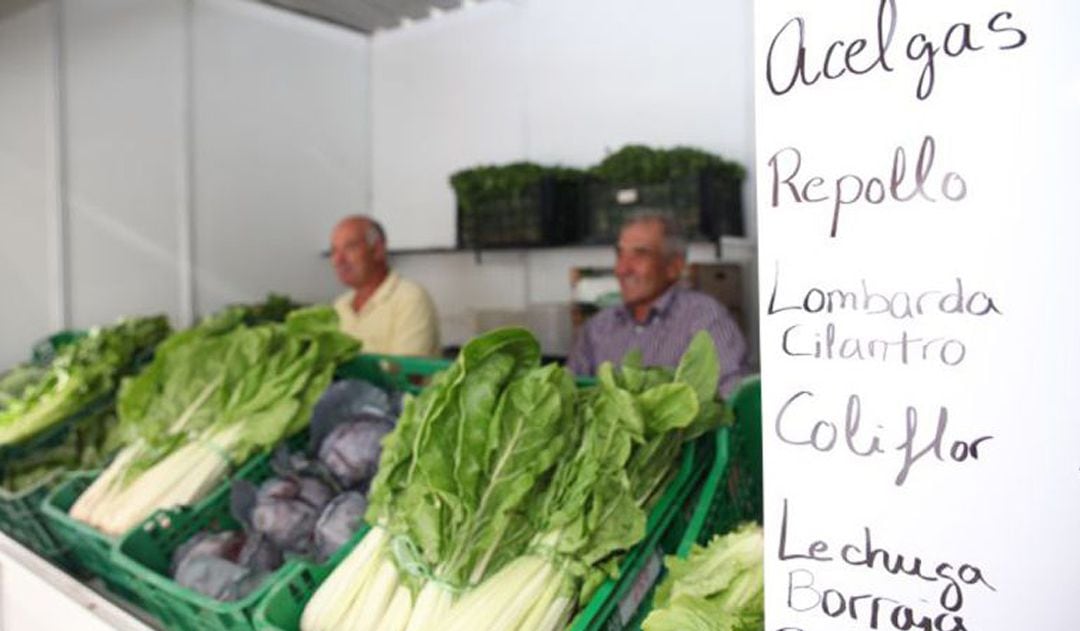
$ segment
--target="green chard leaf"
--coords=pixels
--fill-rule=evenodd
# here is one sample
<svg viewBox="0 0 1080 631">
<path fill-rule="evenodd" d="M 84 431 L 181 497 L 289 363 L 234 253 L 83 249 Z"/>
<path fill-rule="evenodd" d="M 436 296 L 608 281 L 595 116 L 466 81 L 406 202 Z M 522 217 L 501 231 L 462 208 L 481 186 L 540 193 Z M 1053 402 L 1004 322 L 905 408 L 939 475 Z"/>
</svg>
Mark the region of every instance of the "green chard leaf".
<svg viewBox="0 0 1080 631">
<path fill-rule="evenodd" d="M 419 397 L 407 399 L 395 430 L 385 439 L 379 471 L 372 484 L 367 519 L 409 542 L 407 548 L 444 581 L 462 585 L 474 581 L 522 551 L 532 533 L 525 507 L 540 477 L 553 467 L 573 437 L 575 388 L 568 372 L 556 366 L 539 368 L 540 350 L 535 338 L 524 329 L 511 328 L 494 331 L 468 342 L 450 368 L 439 376 Z M 405 577 L 406 582 L 417 587 L 415 578 Z"/>
<path fill-rule="evenodd" d="M 123 385 L 118 400 L 118 410 L 126 437 L 143 446 L 123 478 L 129 482 L 190 440 L 203 439 L 214 443 L 235 465 L 268 448 L 306 426 L 315 402 L 330 382 L 336 365 L 355 353 L 358 344 L 324 326 L 336 316 L 329 307 L 303 309 L 298 322 L 319 323 L 319 327 L 269 323 L 248 327 L 240 317 L 216 317 L 163 343 L 149 368 Z M 219 437 L 230 428 L 227 442 Z"/>
</svg>

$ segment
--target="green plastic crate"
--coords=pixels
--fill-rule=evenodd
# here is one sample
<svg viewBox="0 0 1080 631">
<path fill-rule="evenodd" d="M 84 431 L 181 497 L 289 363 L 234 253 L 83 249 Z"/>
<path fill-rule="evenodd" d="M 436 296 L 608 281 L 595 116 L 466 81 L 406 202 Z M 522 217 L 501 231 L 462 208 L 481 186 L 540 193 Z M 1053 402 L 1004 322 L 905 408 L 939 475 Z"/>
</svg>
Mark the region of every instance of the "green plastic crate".
<svg viewBox="0 0 1080 631">
<path fill-rule="evenodd" d="M 627 554 L 618 580 L 608 580 L 599 587 L 588 604 L 572 622 L 571 629 L 578 631 L 604 629 L 616 611 L 620 600 L 628 593 L 638 573 L 637 569 L 644 549 L 654 549 L 681 505 L 687 501 L 697 480 L 701 478 L 710 464 L 702 460 L 699 449 L 703 441 L 684 446 L 679 467 L 664 493 L 649 515 L 645 539 Z M 344 549 L 335 558 L 322 565 L 298 564 L 270 592 L 256 612 L 256 628 L 263 631 L 296 631 L 304 608 L 319 586 L 349 551 Z"/>
<path fill-rule="evenodd" d="M 428 384 L 435 374 L 447 368 L 452 364 L 452 360 L 375 354 L 361 354 L 351 360 L 342 364 L 337 371 L 337 377 L 342 378 L 364 379 L 385 389 L 399 390 L 415 394 Z"/>
<path fill-rule="evenodd" d="M 54 533 L 41 509 L 42 503 L 63 475 L 56 475 L 43 480 L 32 487 L 16 493 L 0 488 L 0 530 L 40 556 L 61 565 L 65 565 L 69 562 L 66 557 L 67 547 Z"/>
<path fill-rule="evenodd" d="M 340 563 L 347 557 L 370 529 L 366 524 L 353 538 L 324 563 L 298 562 L 289 568 L 258 607 L 254 616 L 254 628 L 259 631 L 283 631 L 287 629 L 297 630 L 304 607 L 320 586 Z"/>
<path fill-rule="evenodd" d="M 696 490 L 705 478 L 717 470 L 724 470 L 727 465 L 727 451 L 728 429 L 722 428 L 700 438 L 694 445 L 694 466 L 690 475 L 685 477 L 681 473 L 672 485 L 684 480 L 677 493 L 670 487 L 663 500 L 650 515 L 648 535 L 624 561 L 619 580 L 615 582 L 609 581 L 611 589 L 602 599 L 600 591 L 571 624 L 570 631 L 602 631 L 628 629 L 636 629 L 651 607 L 652 596 L 663 569 L 662 562 L 664 553 L 674 553 L 683 538 L 689 523 L 689 508 L 695 504 Z"/>
<path fill-rule="evenodd" d="M 48 365 L 53 359 L 61 348 L 87 336 L 88 332 L 81 330 L 65 330 L 52 335 L 35 343 L 31 352 L 31 359 L 33 363 L 42 366 Z"/>
<path fill-rule="evenodd" d="M 713 466 L 670 529 L 662 545 L 653 551 L 649 560 L 639 560 L 640 572 L 646 572 L 651 581 L 648 591 L 633 615 L 627 616 L 625 624 L 612 624 L 607 628 L 629 631 L 637 631 L 652 608 L 652 598 L 663 574 L 663 556 L 670 553 L 685 558 L 695 543 L 705 544 L 713 535 L 727 532 L 744 521 L 755 520 L 760 523 L 762 514 L 761 439 L 761 401 L 759 376 L 752 376 L 740 384 L 730 399 L 735 415 L 734 426 L 719 431 L 716 436 Z"/>
<path fill-rule="evenodd" d="M 41 509 L 50 528 L 61 544 L 67 548 L 69 556 L 76 570 L 100 577 L 113 593 L 137 605 L 141 605 L 138 595 L 136 578 L 114 563 L 112 551 L 117 540 L 102 533 L 89 525 L 74 519 L 68 513 L 80 495 L 91 485 L 98 475 L 99 471 L 82 471 L 70 474 L 45 497 Z"/>
<path fill-rule="evenodd" d="M 32 487 L 16 493 L 0 487 L 0 530 L 45 558 L 64 565 L 70 561 L 66 557 L 67 546 L 54 532 L 42 509 L 43 503 L 50 493 L 64 478 L 61 473 L 41 481 Z M 66 420 L 20 444 L 0 447 L 0 475 L 4 473 L 9 464 L 33 454 L 37 450 L 54 447 L 65 440 L 76 424 L 101 414 L 112 405 L 112 394 L 97 400 Z"/>
<path fill-rule="evenodd" d="M 340 378 L 364 379 L 386 389 L 393 389 L 415 394 L 430 383 L 435 374 L 452 366 L 453 360 L 376 354 L 361 354 L 351 360 L 340 365 L 335 376 Z M 577 387 L 588 387 L 596 384 L 596 378 L 587 376 L 574 377 Z"/>
<path fill-rule="evenodd" d="M 46 429 L 18 443 L 4 445 L 0 445 L 0 467 L 8 462 L 29 456 L 44 448 L 54 447 L 64 441 L 74 425 L 81 421 L 105 411 L 113 404 L 115 397 L 115 392 L 109 392 L 84 406 L 81 410 L 77 412 Z"/>
<path fill-rule="evenodd" d="M 693 513 L 678 551 L 679 556 L 686 556 L 694 543 L 705 544 L 713 535 L 726 533 L 744 521 L 763 522 L 762 436 L 761 431 L 761 400 L 760 377 L 753 376 L 746 379 L 731 396 L 731 403 L 735 416 L 735 424 L 731 427 L 726 468 L 713 468 L 698 493 Z"/>
<path fill-rule="evenodd" d="M 255 608 L 277 581 L 289 571 L 295 561 L 289 561 L 268 576 L 258 588 L 244 598 L 236 601 L 219 601 L 179 585 L 169 575 L 169 567 L 174 551 L 200 531 L 238 529 L 242 526 L 230 514 L 230 481 L 222 485 L 195 507 L 180 507 L 158 512 L 121 538 L 114 551 L 113 562 L 127 573 L 137 578 L 136 589 L 143 607 L 166 623 L 169 629 L 214 630 L 249 630 L 254 628 L 252 618 Z M 269 455 L 256 456 L 238 472 L 233 479 L 245 479 L 257 484 L 273 475 Z"/>
<path fill-rule="evenodd" d="M 303 563 L 294 566 L 270 592 L 255 614 L 255 628 L 260 631 L 286 631 L 299 629 L 299 624 L 303 609 L 322 583 L 326 580 L 337 565 L 329 562 L 319 565 Z"/>
</svg>

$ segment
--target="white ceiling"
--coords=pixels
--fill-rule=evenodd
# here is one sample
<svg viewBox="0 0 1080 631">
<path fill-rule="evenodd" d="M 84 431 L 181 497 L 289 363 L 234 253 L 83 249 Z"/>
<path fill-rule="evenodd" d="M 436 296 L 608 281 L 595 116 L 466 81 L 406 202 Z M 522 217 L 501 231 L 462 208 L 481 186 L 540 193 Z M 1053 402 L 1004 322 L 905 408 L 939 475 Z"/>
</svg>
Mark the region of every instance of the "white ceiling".
<svg viewBox="0 0 1080 631">
<path fill-rule="evenodd" d="M 472 0 L 261 0 L 266 3 L 281 8 L 325 20 L 366 33 L 372 33 L 378 30 L 397 28 L 413 21 L 427 19 L 435 12 L 453 10 L 465 5 L 473 4 Z"/>
</svg>

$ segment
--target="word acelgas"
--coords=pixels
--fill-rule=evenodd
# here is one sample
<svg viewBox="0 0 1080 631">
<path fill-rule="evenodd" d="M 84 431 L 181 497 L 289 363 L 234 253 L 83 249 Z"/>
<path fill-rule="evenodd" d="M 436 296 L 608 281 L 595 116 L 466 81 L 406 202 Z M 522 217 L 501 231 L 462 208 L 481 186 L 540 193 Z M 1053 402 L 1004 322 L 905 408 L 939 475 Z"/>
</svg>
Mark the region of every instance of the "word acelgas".
<svg viewBox="0 0 1080 631">
<path fill-rule="evenodd" d="M 806 22 L 802 17 L 793 17 L 780 28 L 770 43 L 766 65 L 766 81 L 771 92 L 778 97 L 787 94 L 799 83 L 809 87 L 821 79 L 836 80 L 847 74 L 862 75 L 873 71 L 894 72 L 891 50 L 899 19 L 896 0 L 881 0 L 877 16 L 875 46 L 868 50 L 868 39 L 860 37 L 850 41 L 836 40 L 829 44 L 818 62 L 808 61 Z M 1027 42 L 1028 36 L 1022 29 L 1008 25 L 1014 15 L 1008 11 L 998 11 L 986 20 L 984 28 L 978 28 L 967 22 L 953 23 L 937 40 L 919 31 L 909 37 L 904 51 L 906 60 L 923 63 L 915 93 L 919 100 L 926 100 L 934 90 L 936 57 L 942 52 L 952 59 L 969 51 L 976 52 L 990 45 L 1004 51 L 1019 48 Z M 809 64 L 821 68 L 808 74 Z"/>
</svg>

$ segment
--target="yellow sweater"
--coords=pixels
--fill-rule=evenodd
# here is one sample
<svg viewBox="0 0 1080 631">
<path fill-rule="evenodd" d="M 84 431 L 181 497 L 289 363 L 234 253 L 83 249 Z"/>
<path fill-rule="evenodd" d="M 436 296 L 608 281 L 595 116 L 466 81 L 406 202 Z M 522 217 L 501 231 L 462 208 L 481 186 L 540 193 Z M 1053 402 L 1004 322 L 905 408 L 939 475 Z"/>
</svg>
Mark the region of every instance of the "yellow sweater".
<svg viewBox="0 0 1080 631">
<path fill-rule="evenodd" d="M 361 341 L 364 352 L 400 355 L 439 356 L 439 335 L 437 318 L 433 303 L 425 290 L 418 284 L 403 278 L 391 271 L 384 281 L 358 312 L 351 308 L 355 291 L 348 291 L 335 300 L 334 307 L 339 317 L 341 331 Z"/>
</svg>

